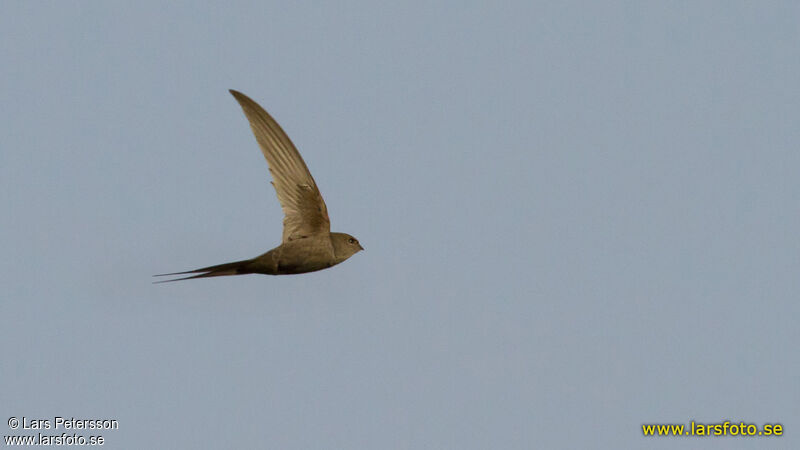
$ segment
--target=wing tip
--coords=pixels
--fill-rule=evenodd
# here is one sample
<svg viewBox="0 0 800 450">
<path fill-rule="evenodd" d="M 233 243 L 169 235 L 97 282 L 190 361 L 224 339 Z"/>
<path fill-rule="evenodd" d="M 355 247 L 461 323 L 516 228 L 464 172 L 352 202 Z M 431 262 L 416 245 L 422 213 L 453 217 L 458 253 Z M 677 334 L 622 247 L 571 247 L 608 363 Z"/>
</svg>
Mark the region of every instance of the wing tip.
<svg viewBox="0 0 800 450">
<path fill-rule="evenodd" d="M 229 92 L 235 99 L 240 100 L 249 100 L 249 97 L 248 97 L 244 94 L 234 89 L 228 89 Z"/>
</svg>

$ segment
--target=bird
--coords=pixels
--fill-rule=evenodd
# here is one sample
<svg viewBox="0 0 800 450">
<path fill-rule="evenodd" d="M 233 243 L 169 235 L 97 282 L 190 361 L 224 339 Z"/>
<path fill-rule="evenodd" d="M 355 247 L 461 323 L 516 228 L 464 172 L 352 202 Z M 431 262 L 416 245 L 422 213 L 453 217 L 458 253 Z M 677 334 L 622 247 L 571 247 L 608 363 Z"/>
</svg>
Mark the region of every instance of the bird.
<svg viewBox="0 0 800 450">
<path fill-rule="evenodd" d="M 272 116 L 257 103 L 243 93 L 232 89 L 228 90 L 239 104 L 248 120 L 257 142 L 267 162 L 273 185 L 284 214 L 282 240 L 280 245 L 254 258 L 221 264 L 188 271 L 153 275 L 157 277 L 164 276 L 191 275 L 185 277 L 154 282 L 159 283 L 211 277 L 252 274 L 285 275 L 306 273 L 326 269 L 343 262 L 364 249 L 357 239 L 348 233 L 330 232 L 330 222 L 326 206 L 318 187 L 300 154 L 288 136 Z"/>
</svg>

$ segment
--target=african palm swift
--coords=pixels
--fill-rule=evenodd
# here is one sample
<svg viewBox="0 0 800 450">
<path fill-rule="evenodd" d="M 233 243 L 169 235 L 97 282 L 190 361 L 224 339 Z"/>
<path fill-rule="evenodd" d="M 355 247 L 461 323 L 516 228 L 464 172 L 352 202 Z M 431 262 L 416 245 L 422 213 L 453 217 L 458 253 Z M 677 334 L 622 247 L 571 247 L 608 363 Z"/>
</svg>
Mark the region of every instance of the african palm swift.
<svg viewBox="0 0 800 450">
<path fill-rule="evenodd" d="M 267 161 L 275 189 L 284 214 L 282 244 L 261 255 L 251 259 L 212 266 L 189 271 L 156 275 L 161 276 L 195 274 L 191 276 L 159 282 L 232 275 L 259 274 L 281 275 L 306 273 L 326 269 L 342 262 L 363 249 L 357 239 L 346 233 L 330 232 L 330 223 L 326 206 L 315 182 L 301 156 L 289 138 L 276 121 L 254 101 L 240 92 L 229 90 L 241 106 L 249 122 L 261 150 Z"/>
</svg>

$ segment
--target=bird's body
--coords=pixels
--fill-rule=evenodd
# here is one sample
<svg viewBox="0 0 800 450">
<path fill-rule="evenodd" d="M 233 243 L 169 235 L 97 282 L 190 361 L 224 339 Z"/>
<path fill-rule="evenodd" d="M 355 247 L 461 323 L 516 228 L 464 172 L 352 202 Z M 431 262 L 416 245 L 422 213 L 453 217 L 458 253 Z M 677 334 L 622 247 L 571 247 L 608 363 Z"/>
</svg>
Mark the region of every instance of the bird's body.
<svg viewBox="0 0 800 450">
<path fill-rule="evenodd" d="M 298 274 L 322 270 L 342 262 L 363 248 L 355 238 L 345 233 L 331 233 L 326 206 L 318 189 L 300 154 L 274 119 L 256 103 L 242 93 L 231 90 L 232 94 L 241 105 L 267 161 L 277 194 L 285 215 L 284 220 L 283 243 L 256 258 L 212 266 L 190 271 L 157 275 L 197 274 L 191 276 L 165 281 L 174 281 L 197 278 L 249 274 L 253 273 L 275 275 Z"/>
</svg>

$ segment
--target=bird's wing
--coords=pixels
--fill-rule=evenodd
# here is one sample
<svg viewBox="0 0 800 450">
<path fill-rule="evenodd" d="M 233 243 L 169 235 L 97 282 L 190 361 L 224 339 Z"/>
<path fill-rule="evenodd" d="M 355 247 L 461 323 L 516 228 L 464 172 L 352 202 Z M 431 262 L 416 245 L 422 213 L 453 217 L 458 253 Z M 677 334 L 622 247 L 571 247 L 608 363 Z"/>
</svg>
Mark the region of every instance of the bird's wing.
<svg viewBox="0 0 800 450">
<path fill-rule="evenodd" d="M 323 232 L 330 232 L 330 223 L 326 206 L 311 174 L 299 153 L 287 135 L 273 118 L 253 100 L 238 91 L 230 90 L 230 92 L 241 105 L 263 154 L 267 160 L 279 201 L 285 215 L 282 241 L 285 242 Z"/>
</svg>

